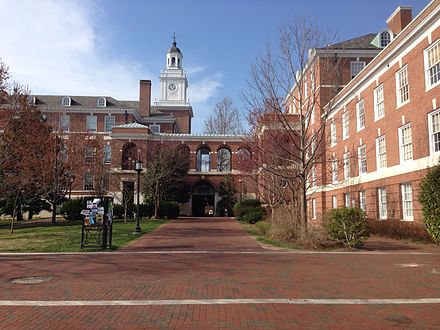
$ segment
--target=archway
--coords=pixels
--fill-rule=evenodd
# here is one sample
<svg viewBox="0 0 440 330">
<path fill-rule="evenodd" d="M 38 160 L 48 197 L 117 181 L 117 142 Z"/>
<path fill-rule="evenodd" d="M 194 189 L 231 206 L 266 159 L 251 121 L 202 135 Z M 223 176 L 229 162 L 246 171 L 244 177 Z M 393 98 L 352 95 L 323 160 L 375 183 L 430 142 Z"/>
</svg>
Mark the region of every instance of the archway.
<svg viewBox="0 0 440 330">
<path fill-rule="evenodd" d="M 194 186 L 192 194 L 192 212 L 193 216 L 199 216 L 197 217 L 206 216 L 213 216 L 215 212 L 215 193 L 214 189 L 210 183 L 206 182 L 200 182 Z"/>
</svg>

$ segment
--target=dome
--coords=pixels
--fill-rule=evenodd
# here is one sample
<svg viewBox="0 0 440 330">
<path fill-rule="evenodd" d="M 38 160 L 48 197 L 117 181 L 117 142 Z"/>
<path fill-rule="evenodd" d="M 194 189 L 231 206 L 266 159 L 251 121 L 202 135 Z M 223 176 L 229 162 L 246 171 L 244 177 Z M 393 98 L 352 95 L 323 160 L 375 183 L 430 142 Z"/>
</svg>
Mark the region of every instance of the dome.
<svg viewBox="0 0 440 330">
<path fill-rule="evenodd" d="M 177 53 L 181 53 L 180 49 L 176 47 L 178 46 L 175 45 L 177 45 L 176 41 L 174 41 L 172 46 L 168 51 L 168 53 L 177 52 Z"/>
</svg>

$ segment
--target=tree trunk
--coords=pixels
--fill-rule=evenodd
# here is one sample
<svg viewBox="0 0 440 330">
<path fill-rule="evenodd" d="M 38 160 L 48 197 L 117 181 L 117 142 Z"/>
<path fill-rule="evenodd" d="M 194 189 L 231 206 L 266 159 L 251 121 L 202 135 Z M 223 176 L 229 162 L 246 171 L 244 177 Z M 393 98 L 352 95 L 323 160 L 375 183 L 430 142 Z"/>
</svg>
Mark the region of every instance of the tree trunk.
<svg viewBox="0 0 440 330">
<path fill-rule="evenodd" d="M 51 223 L 52 225 L 56 225 L 56 218 L 57 208 L 57 204 L 55 201 L 52 205 L 52 218 Z"/>
<path fill-rule="evenodd" d="M 34 211 L 31 207 L 28 212 L 28 220 L 32 220 L 33 219 Z"/>
<path fill-rule="evenodd" d="M 128 204 L 126 203 L 124 203 L 124 223 L 127 223 L 128 219 Z"/>
<path fill-rule="evenodd" d="M 16 217 L 17 217 L 17 221 L 23 221 L 23 214 L 21 209 L 21 205 L 17 210 Z"/>
<path fill-rule="evenodd" d="M 300 188 L 301 194 L 300 198 L 301 212 L 301 224 L 303 234 L 307 233 L 307 203 L 306 186 L 306 182 L 305 178 L 301 178 L 301 190 Z"/>
</svg>

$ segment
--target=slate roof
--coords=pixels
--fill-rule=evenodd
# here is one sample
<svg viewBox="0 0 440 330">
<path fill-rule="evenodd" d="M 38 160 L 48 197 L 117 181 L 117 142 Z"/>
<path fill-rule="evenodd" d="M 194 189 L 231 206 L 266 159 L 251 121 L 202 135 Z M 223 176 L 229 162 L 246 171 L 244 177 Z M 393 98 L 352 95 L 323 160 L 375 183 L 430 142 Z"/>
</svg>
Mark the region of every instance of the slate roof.
<svg viewBox="0 0 440 330">
<path fill-rule="evenodd" d="M 372 44 L 373 39 L 378 35 L 375 33 L 370 33 L 372 34 L 367 34 L 362 36 L 336 43 L 320 49 L 353 49 L 370 50 L 368 49 L 374 50 L 378 50 L 382 49 Z"/>
<path fill-rule="evenodd" d="M 61 102 L 62 102 L 63 97 L 67 96 L 71 98 L 71 104 L 70 108 L 98 108 L 102 109 L 109 108 L 133 108 L 137 109 L 139 102 L 137 101 L 120 101 L 108 96 L 82 96 L 60 95 L 34 95 L 36 99 L 36 106 L 46 106 L 50 108 L 54 108 L 63 107 Z M 98 107 L 97 104 L 98 99 L 102 97 L 106 98 L 107 102 L 107 107 Z M 69 108 L 68 106 L 63 108 Z"/>
</svg>

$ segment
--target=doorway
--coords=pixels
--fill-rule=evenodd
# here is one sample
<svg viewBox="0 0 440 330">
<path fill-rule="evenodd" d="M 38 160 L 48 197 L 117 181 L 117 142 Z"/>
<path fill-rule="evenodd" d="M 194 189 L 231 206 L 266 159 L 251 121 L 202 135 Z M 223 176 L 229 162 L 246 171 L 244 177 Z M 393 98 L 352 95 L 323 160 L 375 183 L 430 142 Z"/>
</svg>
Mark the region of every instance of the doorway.
<svg viewBox="0 0 440 330">
<path fill-rule="evenodd" d="M 193 216 L 201 217 L 206 216 L 213 216 L 215 213 L 215 192 L 213 188 L 208 182 L 202 182 L 194 186 L 192 194 L 192 212 Z"/>
</svg>

